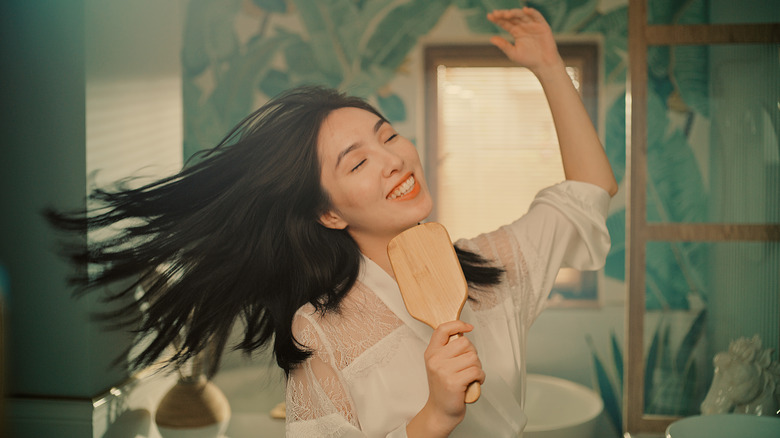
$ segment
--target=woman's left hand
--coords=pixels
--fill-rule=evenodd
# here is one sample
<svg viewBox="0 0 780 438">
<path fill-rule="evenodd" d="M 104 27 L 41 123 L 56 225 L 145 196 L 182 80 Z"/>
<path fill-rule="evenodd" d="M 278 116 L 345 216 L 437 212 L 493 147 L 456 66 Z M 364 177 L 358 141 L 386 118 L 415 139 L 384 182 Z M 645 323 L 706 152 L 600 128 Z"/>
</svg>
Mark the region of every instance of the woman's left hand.
<svg viewBox="0 0 780 438">
<path fill-rule="evenodd" d="M 562 62 L 550 27 L 540 12 L 530 7 L 525 7 L 521 9 L 497 10 L 486 15 L 488 19 L 508 32 L 514 39 L 514 44 L 499 36 L 492 37 L 490 41 L 505 53 L 509 59 L 537 73 L 540 68 L 553 65 L 560 65 Z"/>
</svg>

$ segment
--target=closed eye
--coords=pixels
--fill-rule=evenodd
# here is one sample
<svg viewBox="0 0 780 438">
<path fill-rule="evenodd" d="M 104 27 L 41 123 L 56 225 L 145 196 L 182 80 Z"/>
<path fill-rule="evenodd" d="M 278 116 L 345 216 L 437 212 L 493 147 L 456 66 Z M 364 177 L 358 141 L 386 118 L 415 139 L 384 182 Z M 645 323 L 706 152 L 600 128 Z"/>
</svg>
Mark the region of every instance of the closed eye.
<svg viewBox="0 0 780 438">
<path fill-rule="evenodd" d="M 395 134 L 395 133 L 389 137 L 385 142 L 385 143 L 389 142 L 398 136 L 398 134 Z"/>
<path fill-rule="evenodd" d="M 366 161 L 365 159 L 364 159 L 360 161 L 356 166 L 352 168 L 351 172 L 358 170 L 358 168 L 362 166 Z"/>
</svg>

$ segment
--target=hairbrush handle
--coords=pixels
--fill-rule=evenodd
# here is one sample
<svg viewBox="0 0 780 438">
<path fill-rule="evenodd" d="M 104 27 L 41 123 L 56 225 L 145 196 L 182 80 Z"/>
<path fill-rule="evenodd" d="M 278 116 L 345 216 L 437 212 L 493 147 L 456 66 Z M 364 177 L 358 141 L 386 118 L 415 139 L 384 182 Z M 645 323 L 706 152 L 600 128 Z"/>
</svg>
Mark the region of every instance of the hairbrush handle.
<svg viewBox="0 0 780 438">
<path fill-rule="evenodd" d="M 479 381 L 474 381 L 468 385 L 465 395 L 465 403 L 470 404 L 476 402 L 479 398 L 481 394 L 481 385 Z M 450 336 L 448 342 L 452 340 L 463 336 L 463 334 L 460 333 Z"/>
</svg>

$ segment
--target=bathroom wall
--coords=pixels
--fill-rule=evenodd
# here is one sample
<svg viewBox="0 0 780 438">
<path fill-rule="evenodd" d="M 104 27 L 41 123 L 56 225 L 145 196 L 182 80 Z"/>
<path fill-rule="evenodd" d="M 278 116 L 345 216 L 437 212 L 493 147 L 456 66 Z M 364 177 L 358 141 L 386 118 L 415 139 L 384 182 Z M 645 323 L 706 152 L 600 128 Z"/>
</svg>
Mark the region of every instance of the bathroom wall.
<svg viewBox="0 0 780 438">
<path fill-rule="evenodd" d="M 625 183 L 625 85 L 627 69 L 627 0 L 495 2 L 427 1 L 332 1 L 313 9 L 306 1 L 229 2 L 230 8 L 210 9 L 211 0 L 190 3 L 184 45 L 185 156 L 215 143 L 226 129 L 254 107 L 286 88 L 310 82 L 333 86 L 365 97 L 378 106 L 404 135 L 412 139 L 425 155 L 422 50 L 428 44 L 485 42 L 496 30 L 483 19 L 489 5 L 495 7 L 535 6 L 544 13 L 559 38 L 589 38 L 600 42 L 602 61 L 599 130 L 622 190 Z M 710 116 L 707 107 L 712 61 L 706 47 L 650 47 L 648 53 L 650 83 L 648 113 L 650 162 L 648 216 L 649 221 L 696 222 L 704 220 L 709 193 L 713 188 L 710 155 Z M 625 189 L 613 200 L 608 220 L 613 246 L 600 278 L 600 308 L 547 309 L 533 326 L 528 343 L 528 371 L 561 377 L 590 386 L 596 387 L 594 356 L 604 364 L 618 401 L 621 396 L 619 369 L 624 341 L 625 285 Z M 654 327 L 673 327 L 667 346 L 674 352 L 713 292 L 708 287 L 707 246 L 695 245 L 683 248 L 684 258 L 678 245 L 659 243 L 648 247 L 647 339 L 644 344 L 649 347 Z M 748 22 L 777 21 L 777 9 L 767 0 L 754 0 L 738 5 L 721 0 L 687 2 L 650 1 L 647 6 L 651 24 L 728 22 L 750 10 Z M 749 307 L 740 320 L 750 323 Z"/>
<path fill-rule="evenodd" d="M 36 213 L 44 206 L 79 207 L 90 184 L 111 181 L 155 160 L 150 156 L 164 148 L 161 164 L 148 174 L 163 174 L 180 163 L 182 143 L 185 157 L 216 142 L 232 124 L 280 89 L 311 81 L 339 87 L 368 98 L 385 112 L 402 133 L 416 141 L 424 152 L 422 50 L 425 44 L 453 42 L 485 42 L 489 30 L 482 20 L 486 8 L 479 1 L 399 0 L 332 1 L 343 9 L 314 9 L 308 1 L 232 0 L 217 3 L 213 0 L 106 2 L 100 0 L 40 1 L 7 0 L 0 3 L 1 126 L 0 195 L 0 264 L 6 267 L 10 281 L 9 367 L 10 422 L 21 421 L 28 429 L 18 436 L 84 436 L 84 430 L 94 431 L 92 399 L 124 379 L 126 373 L 107 365 L 128 341 L 126 337 L 99 329 L 86 315 L 99 306 L 91 300 L 71 301 L 64 280 L 68 268 L 51 252 L 54 237 Z M 593 352 L 611 362 L 611 336 L 622 346 L 624 311 L 624 199 L 622 189 L 612 204 L 609 224 L 614 244 L 605 270 L 599 275 L 601 307 L 593 309 L 548 309 L 535 323 L 528 342 L 528 370 L 594 386 Z M 590 37 L 602 42 L 602 90 L 599 129 L 619 181 L 623 184 L 625 165 L 625 81 L 627 62 L 627 13 L 625 0 L 591 0 L 587 1 L 527 2 L 544 10 L 559 37 Z M 711 0 L 722 16 L 733 17 L 734 8 L 779 21 L 772 0 L 755 0 L 741 7 L 724 0 Z M 691 149 L 688 164 L 700 174 L 694 184 L 707 184 L 707 161 L 690 140 L 681 138 L 677 145 Z M 679 282 L 671 257 L 665 261 L 656 280 L 667 289 Z M 651 57 L 651 69 L 668 82 L 667 55 L 657 49 Z M 686 2 L 693 12 L 701 12 L 703 2 Z M 504 0 L 490 3 L 515 7 L 517 1 Z M 703 119 L 698 117 L 693 132 L 698 135 Z M 675 2 L 653 2 L 673 9 Z M 687 301 L 672 303 L 685 311 Z M 659 301 L 650 301 L 647 308 L 659 307 Z M 273 394 L 279 396 L 279 386 L 274 381 Z M 657 110 L 667 113 L 665 100 Z M 236 359 L 226 366 L 244 365 Z"/>
<path fill-rule="evenodd" d="M 438 1 L 332 1 L 313 9 L 307 1 L 269 2 L 227 2 L 228 6 L 214 9 L 212 0 L 189 2 L 183 52 L 185 136 L 185 157 L 218 141 L 227 129 L 259 104 L 288 87 L 312 82 L 336 87 L 365 97 L 380 108 L 400 132 L 414 141 L 424 157 L 423 47 L 432 44 L 463 43 L 485 43 L 498 30 L 485 20 L 489 5 L 516 7 L 519 1 L 480 2 Z M 606 274 L 600 273 L 600 308 L 546 310 L 533 326 L 528 340 L 527 371 L 562 377 L 594 388 L 592 357 L 594 349 L 605 359 L 610 359 L 612 335 L 622 346 L 625 293 L 623 284 L 625 203 L 622 190 L 612 204 L 610 225 L 614 244 Z M 586 38 L 600 42 L 601 50 L 601 84 L 599 129 L 619 182 L 623 182 L 625 171 L 625 83 L 627 67 L 627 1 L 601 1 L 526 2 L 541 9 L 560 38 Z M 608 423 L 601 425 L 604 436 L 613 433 Z"/>
<path fill-rule="evenodd" d="M 229 128 L 255 107 L 286 88 L 307 83 L 324 84 L 366 97 L 380 108 L 399 130 L 417 144 L 424 158 L 423 48 L 427 45 L 454 43 L 486 43 L 490 35 L 499 31 L 484 18 L 490 7 L 517 7 L 518 1 L 481 2 L 435 1 L 333 1 L 314 8 L 306 1 L 270 2 L 228 2 L 224 8 L 214 8 L 212 0 L 200 0 L 189 3 L 183 52 L 185 136 L 185 156 L 216 143 Z M 528 365 L 530 371 L 560 376 L 592 386 L 591 351 L 585 336 L 592 336 L 594 348 L 608 352 L 611 332 L 622 339 L 623 297 L 623 237 L 624 200 L 621 192 L 613 202 L 610 226 L 618 229 L 607 275 L 601 275 L 601 308 L 553 310 L 544 313 L 533 329 L 529 345 Z M 624 101 L 626 68 L 627 6 L 625 0 L 597 1 L 527 2 L 543 11 L 560 39 L 585 38 L 598 41 L 601 46 L 601 85 L 599 129 L 619 180 L 623 182 L 625 146 Z"/>
<path fill-rule="evenodd" d="M 129 335 L 105 330 L 89 318 L 91 312 L 104 308 L 94 296 L 74 301 L 65 280 L 71 268 L 56 255 L 55 236 L 39 214 L 45 206 L 83 210 L 87 190 L 93 184 L 131 175 L 128 169 L 144 169 L 146 175 L 158 175 L 181 164 L 181 75 L 179 57 L 183 7 L 180 1 L 105 2 L 101 0 L 39 1 L 8 0 L 0 3 L 1 126 L 0 197 L 0 264 L 6 268 L 9 286 L 4 333 L 7 340 L 7 424 L 13 437 L 76 437 L 93 436 L 93 400 L 128 377 L 126 366 L 110 366 L 129 344 Z"/>
</svg>

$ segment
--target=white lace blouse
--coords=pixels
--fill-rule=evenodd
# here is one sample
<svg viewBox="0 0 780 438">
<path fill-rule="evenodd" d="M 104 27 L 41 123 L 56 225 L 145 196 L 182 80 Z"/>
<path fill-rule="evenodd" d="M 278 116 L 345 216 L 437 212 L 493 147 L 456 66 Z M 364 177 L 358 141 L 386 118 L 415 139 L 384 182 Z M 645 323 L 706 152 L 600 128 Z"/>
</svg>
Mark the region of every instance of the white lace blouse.
<svg viewBox="0 0 780 438">
<path fill-rule="evenodd" d="M 423 356 L 433 329 L 411 317 L 406 311 L 396 281 L 365 256 L 357 284 L 344 299 L 340 313 L 316 314 L 310 305 L 302 307 L 294 317 L 293 332 L 296 339 L 314 351 L 310 358 L 291 372 L 287 385 L 287 437 L 406 437 L 405 425 L 427 403 L 428 387 Z M 480 400 L 468 406 L 465 420 L 452 432 L 451 437 L 518 437 L 527 422 L 523 412 L 526 332 L 544 307 L 559 268 L 565 266 L 581 269 L 598 269 L 603 266 L 610 242 L 605 222 L 610 196 L 599 187 L 585 183 L 566 181 L 539 192 L 526 215 L 513 223 L 475 238 L 456 242 L 459 247 L 476 252 L 507 270 L 502 282 L 488 291 L 469 290 L 472 299 L 464 306 L 461 319 L 476 326 L 467 336 L 476 346 L 486 377 Z"/>
</svg>

